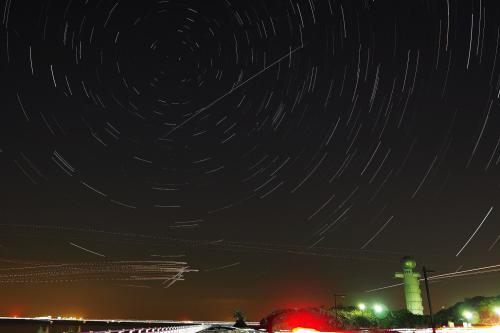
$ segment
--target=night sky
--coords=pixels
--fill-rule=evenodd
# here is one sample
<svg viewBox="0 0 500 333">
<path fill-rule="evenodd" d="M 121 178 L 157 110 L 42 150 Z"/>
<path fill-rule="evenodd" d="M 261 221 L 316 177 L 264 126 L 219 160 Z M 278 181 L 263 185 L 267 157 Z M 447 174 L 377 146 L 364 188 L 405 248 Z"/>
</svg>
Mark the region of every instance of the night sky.
<svg viewBox="0 0 500 333">
<path fill-rule="evenodd" d="M 394 284 L 400 258 L 410 254 L 437 274 L 463 272 L 431 283 L 435 307 L 448 306 L 468 296 L 500 294 L 498 266 L 475 271 L 468 270 L 500 264 L 500 4 L 495 0 L 188 0 L 3 0 L 0 4 L 0 315 L 73 315 L 89 317 L 171 319 L 231 319 L 232 310 L 240 308 L 253 320 L 258 320 L 276 308 L 333 305 L 332 293 L 347 293 L 344 303 L 380 301 L 395 309 L 404 306 L 401 286 L 371 293 L 365 291 Z"/>
</svg>

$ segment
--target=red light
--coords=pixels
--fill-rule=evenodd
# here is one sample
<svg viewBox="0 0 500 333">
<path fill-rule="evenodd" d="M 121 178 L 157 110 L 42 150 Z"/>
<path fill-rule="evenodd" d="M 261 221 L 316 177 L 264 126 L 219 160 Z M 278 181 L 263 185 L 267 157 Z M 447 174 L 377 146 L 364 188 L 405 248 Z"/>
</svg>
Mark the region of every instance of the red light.
<svg viewBox="0 0 500 333">
<path fill-rule="evenodd" d="M 293 328 L 292 331 L 294 333 L 314 333 L 318 332 L 317 330 L 309 328 L 297 327 L 295 328 Z"/>
<path fill-rule="evenodd" d="M 304 310 L 299 310 L 286 314 L 281 318 L 276 323 L 279 329 L 287 329 L 291 330 L 295 333 L 305 333 L 328 332 L 334 331 L 334 324 L 329 317 L 313 311 L 302 309 Z"/>
</svg>

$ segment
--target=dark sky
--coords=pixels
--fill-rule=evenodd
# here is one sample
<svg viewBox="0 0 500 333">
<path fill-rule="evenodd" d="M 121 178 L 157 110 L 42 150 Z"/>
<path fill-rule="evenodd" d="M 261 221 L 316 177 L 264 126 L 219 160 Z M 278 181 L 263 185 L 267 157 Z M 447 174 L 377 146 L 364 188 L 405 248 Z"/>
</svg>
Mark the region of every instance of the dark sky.
<svg viewBox="0 0 500 333">
<path fill-rule="evenodd" d="M 0 59 L 0 314 L 57 315 L 174 319 L 230 319 L 232 309 L 240 308 L 256 321 L 275 308 L 331 304 L 333 292 L 349 294 L 346 303 L 381 301 L 396 309 L 404 304 L 400 287 L 369 293 L 364 291 L 396 283 L 393 277 L 402 256 L 411 254 L 438 274 L 463 272 L 431 284 L 436 307 L 447 306 L 467 296 L 500 294 L 498 266 L 469 273 L 463 271 L 500 264 L 500 204 L 500 54 L 500 7 L 495 0 L 254 0 L 140 0 L 4 0 L 0 5 L 1 30 Z"/>
</svg>

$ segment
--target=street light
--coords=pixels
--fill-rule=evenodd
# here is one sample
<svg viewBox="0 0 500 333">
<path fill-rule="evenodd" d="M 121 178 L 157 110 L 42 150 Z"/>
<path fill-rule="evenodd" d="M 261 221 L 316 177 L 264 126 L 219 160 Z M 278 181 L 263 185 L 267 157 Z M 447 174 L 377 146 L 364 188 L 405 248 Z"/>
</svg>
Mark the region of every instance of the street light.
<svg viewBox="0 0 500 333">
<path fill-rule="evenodd" d="M 493 310 L 496 315 L 500 316 L 500 306 L 498 306 L 493 309 Z"/>
<path fill-rule="evenodd" d="M 358 309 L 362 311 L 365 311 L 366 309 L 366 304 L 362 303 L 358 304 Z"/>
<path fill-rule="evenodd" d="M 384 311 L 384 307 L 383 306 L 379 304 L 375 304 L 373 307 L 373 311 L 374 309 L 375 313 L 379 314 L 383 312 Z"/>
<path fill-rule="evenodd" d="M 463 313 L 463 317 L 468 320 L 471 320 L 473 317 L 473 313 L 471 311 L 465 310 Z"/>
</svg>

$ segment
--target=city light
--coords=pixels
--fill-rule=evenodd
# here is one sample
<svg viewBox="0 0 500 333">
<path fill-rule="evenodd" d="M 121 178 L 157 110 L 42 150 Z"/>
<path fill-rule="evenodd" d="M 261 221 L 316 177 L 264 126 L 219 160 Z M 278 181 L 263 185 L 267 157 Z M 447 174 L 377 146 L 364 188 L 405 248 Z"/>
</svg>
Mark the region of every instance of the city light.
<svg viewBox="0 0 500 333">
<path fill-rule="evenodd" d="M 359 310 L 363 311 L 366 310 L 366 305 L 363 303 L 362 303 L 358 304 L 358 306 Z"/>
<path fill-rule="evenodd" d="M 493 309 L 494 313 L 498 315 L 499 317 L 500 315 L 500 306 L 498 306 Z"/>
<path fill-rule="evenodd" d="M 471 320 L 473 317 L 473 313 L 470 311 L 467 310 L 463 312 L 463 317 L 468 320 Z"/>
<path fill-rule="evenodd" d="M 383 312 L 384 311 L 384 307 L 383 306 L 379 304 L 375 304 L 373 307 L 373 311 L 374 309 L 375 313 L 379 314 Z"/>
</svg>

